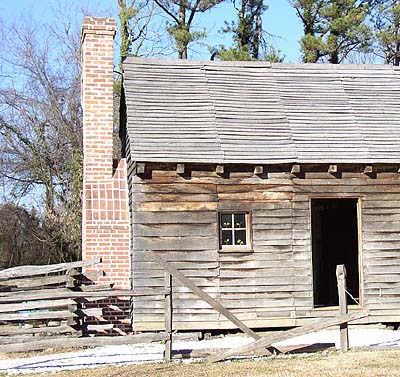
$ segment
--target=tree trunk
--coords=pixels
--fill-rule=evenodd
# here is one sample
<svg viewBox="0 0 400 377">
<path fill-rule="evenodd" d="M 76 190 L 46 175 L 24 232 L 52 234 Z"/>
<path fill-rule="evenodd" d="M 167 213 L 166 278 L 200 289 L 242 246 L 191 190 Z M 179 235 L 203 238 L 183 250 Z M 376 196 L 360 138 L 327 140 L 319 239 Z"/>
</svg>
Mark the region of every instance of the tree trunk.
<svg viewBox="0 0 400 377">
<path fill-rule="evenodd" d="M 339 60 L 338 53 L 336 52 L 332 52 L 330 56 L 329 61 L 332 64 L 339 64 Z"/>
<path fill-rule="evenodd" d="M 186 2 L 187 1 L 183 0 L 180 2 L 179 11 L 179 24 L 178 28 L 182 31 L 186 29 Z M 182 41 L 182 46 L 179 46 L 178 57 L 180 59 L 187 59 L 187 54 L 188 42 L 185 37 L 184 37 Z"/>
<path fill-rule="evenodd" d="M 394 49 L 393 64 L 395 66 L 399 66 L 400 64 L 400 43 L 399 39 L 400 29 L 400 17 L 397 12 L 394 15 L 394 26 L 393 24 L 394 31 L 393 33 L 395 37 Z M 396 0 L 394 0 L 392 5 L 393 7 L 398 6 L 400 6 L 400 5 L 399 3 L 398 5 Z"/>
<path fill-rule="evenodd" d="M 260 40 L 262 33 L 262 20 L 260 12 L 261 10 L 258 4 L 254 4 L 257 5 L 257 13 L 255 16 L 255 30 L 253 40 L 253 58 L 258 60 L 259 56 L 259 50 Z"/>
</svg>

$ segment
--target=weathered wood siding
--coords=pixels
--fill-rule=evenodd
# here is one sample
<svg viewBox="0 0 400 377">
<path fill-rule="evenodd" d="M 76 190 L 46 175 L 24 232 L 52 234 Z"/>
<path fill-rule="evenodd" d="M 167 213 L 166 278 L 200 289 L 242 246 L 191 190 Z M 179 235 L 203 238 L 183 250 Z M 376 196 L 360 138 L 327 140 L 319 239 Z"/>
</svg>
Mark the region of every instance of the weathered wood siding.
<svg viewBox="0 0 400 377">
<path fill-rule="evenodd" d="M 143 250 L 150 249 L 161 253 L 198 286 L 215 298 L 251 327 L 292 326 L 305 321 L 309 318 L 332 315 L 334 311 L 313 309 L 310 199 L 314 197 L 360 197 L 361 211 L 362 282 L 364 303 L 372 312 L 371 321 L 400 321 L 400 183 L 397 174 L 381 173 L 373 179 L 361 173 L 344 173 L 339 179 L 327 173 L 307 173 L 298 179 L 282 169 L 258 178 L 250 172 L 231 172 L 229 178 L 218 176 L 212 169 L 196 167 L 189 176 L 179 176 L 174 170 L 152 170 L 152 176 L 142 177 L 130 175 L 132 207 L 132 267 L 134 288 L 164 287 L 164 271 L 143 254 Z M 198 299 L 185 288 L 174 282 L 174 329 L 201 329 L 232 328 L 231 324 L 205 303 Z M 218 214 L 220 210 L 251 211 L 253 252 L 218 252 Z M 136 330 L 162 329 L 163 324 L 164 301 L 160 298 L 133 299 L 133 325 Z"/>
<path fill-rule="evenodd" d="M 311 174 L 306 175 L 306 179 L 295 179 L 294 184 L 295 189 L 294 202 L 295 213 L 299 213 L 300 222 L 305 224 L 304 230 L 294 231 L 294 245 L 302 246 L 294 246 L 294 255 L 311 256 L 311 241 L 308 235 L 310 224 L 310 197 L 351 197 L 360 199 L 360 229 L 361 255 L 360 266 L 361 274 L 360 278 L 362 304 L 370 310 L 369 322 L 400 322 L 400 183 L 398 174 L 392 173 L 378 173 L 376 177 L 369 178 L 362 174 L 345 174 L 339 179 L 334 179 L 328 174 Z M 320 312 L 318 311 L 306 311 L 307 315 Z M 303 216 L 300 215 L 300 208 L 303 212 Z"/>
</svg>

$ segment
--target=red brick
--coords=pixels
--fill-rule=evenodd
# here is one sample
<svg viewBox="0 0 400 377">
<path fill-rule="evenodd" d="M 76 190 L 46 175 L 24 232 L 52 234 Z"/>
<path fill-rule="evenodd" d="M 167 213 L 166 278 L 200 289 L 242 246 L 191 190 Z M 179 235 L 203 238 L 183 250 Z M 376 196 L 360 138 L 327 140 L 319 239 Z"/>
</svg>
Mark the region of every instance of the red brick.
<svg viewBox="0 0 400 377">
<path fill-rule="evenodd" d="M 83 57 L 82 88 L 83 121 L 84 143 L 84 155 L 83 226 L 83 260 L 98 256 L 103 258 L 103 262 L 99 267 L 107 273 L 107 277 L 102 277 L 98 281 L 110 283 L 115 283 L 115 288 L 130 288 L 130 253 L 129 244 L 130 234 L 126 186 L 126 165 L 124 160 L 120 161 L 113 176 L 113 145 L 112 141 L 113 121 L 113 39 L 116 27 L 115 23 L 112 19 L 92 18 L 86 17 L 82 25 Z M 129 300 L 125 302 L 118 300 L 103 301 L 103 305 L 112 302 L 123 306 L 117 317 L 125 323 L 118 331 L 123 333 L 130 321 Z M 105 315 L 104 320 L 113 320 Z M 118 266 L 114 263 L 118 259 Z"/>
</svg>

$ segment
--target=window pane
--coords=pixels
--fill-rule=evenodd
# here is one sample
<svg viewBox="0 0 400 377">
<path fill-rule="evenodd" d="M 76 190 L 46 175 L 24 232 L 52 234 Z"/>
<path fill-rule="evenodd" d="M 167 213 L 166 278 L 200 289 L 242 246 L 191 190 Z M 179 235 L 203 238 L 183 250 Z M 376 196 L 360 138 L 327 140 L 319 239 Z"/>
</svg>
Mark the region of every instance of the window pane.
<svg viewBox="0 0 400 377">
<path fill-rule="evenodd" d="M 243 214 L 234 214 L 234 227 L 237 228 L 244 228 L 246 227 L 245 218 L 245 214 L 241 213 Z"/>
<path fill-rule="evenodd" d="M 224 245 L 233 245 L 233 241 L 232 232 L 231 230 L 222 230 L 222 235 L 221 244 Z"/>
<path fill-rule="evenodd" d="M 232 215 L 230 214 L 221 214 L 221 227 L 224 228 L 232 228 Z"/>
<path fill-rule="evenodd" d="M 244 230 L 239 230 L 235 231 L 235 245 L 246 245 L 246 231 Z"/>
</svg>

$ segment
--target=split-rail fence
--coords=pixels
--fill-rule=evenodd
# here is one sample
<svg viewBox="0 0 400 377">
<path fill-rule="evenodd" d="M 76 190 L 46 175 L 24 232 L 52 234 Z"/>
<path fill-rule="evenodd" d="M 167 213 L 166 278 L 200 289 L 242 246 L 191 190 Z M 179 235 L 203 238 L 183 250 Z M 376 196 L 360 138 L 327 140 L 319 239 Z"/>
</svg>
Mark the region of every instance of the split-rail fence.
<svg viewBox="0 0 400 377">
<path fill-rule="evenodd" d="M 148 289 L 144 291 L 112 289 L 112 284 L 106 285 L 93 284 L 94 280 L 104 273 L 100 271 L 84 274 L 79 270 L 83 267 L 101 263 L 100 259 L 44 266 L 23 266 L 0 271 L 0 352 L 19 352 L 45 349 L 113 344 L 126 344 L 165 341 L 164 359 L 169 362 L 172 358 L 173 312 L 173 302 L 172 285 L 174 279 L 194 293 L 254 340 L 245 346 L 216 352 L 206 357 L 205 361 L 214 362 L 237 356 L 253 354 L 257 351 L 266 354 L 280 351 L 271 346 L 275 343 L 297 336 L 317 331 L 333 326 L 340 325 L 341 347 L 345 352 L 348 348 L 348 337 L 347 322 L 368 316 L 368 312 L 364 310 L 349 314 L 347 309 L 346 290 L 346 272 L 344 266 L 337 266 L 338 291 L 340 304 L 338 316 L 331 319 L 315 320 L 307 325 L 282 332 L 277 332 L 264 337 L 254 331 L 216 300 L 198 287 L 180 271 L 158 254 L 152 251 L 144 251 L 145 255 L 162 266 L 165 271 L 165 290 Z M 115 337 L 100 336 L 102 331 L 112 328 L 113 324 L 94 324 L 86 321 L 87 317 L 102 318 L 103 312 L 102 307 L 90 307 L 90 303 L 114 297 L 152 296 L 163 296 L 165 304 L 165 331 L 156 333 L 145 333 Z"/>
</svg>

